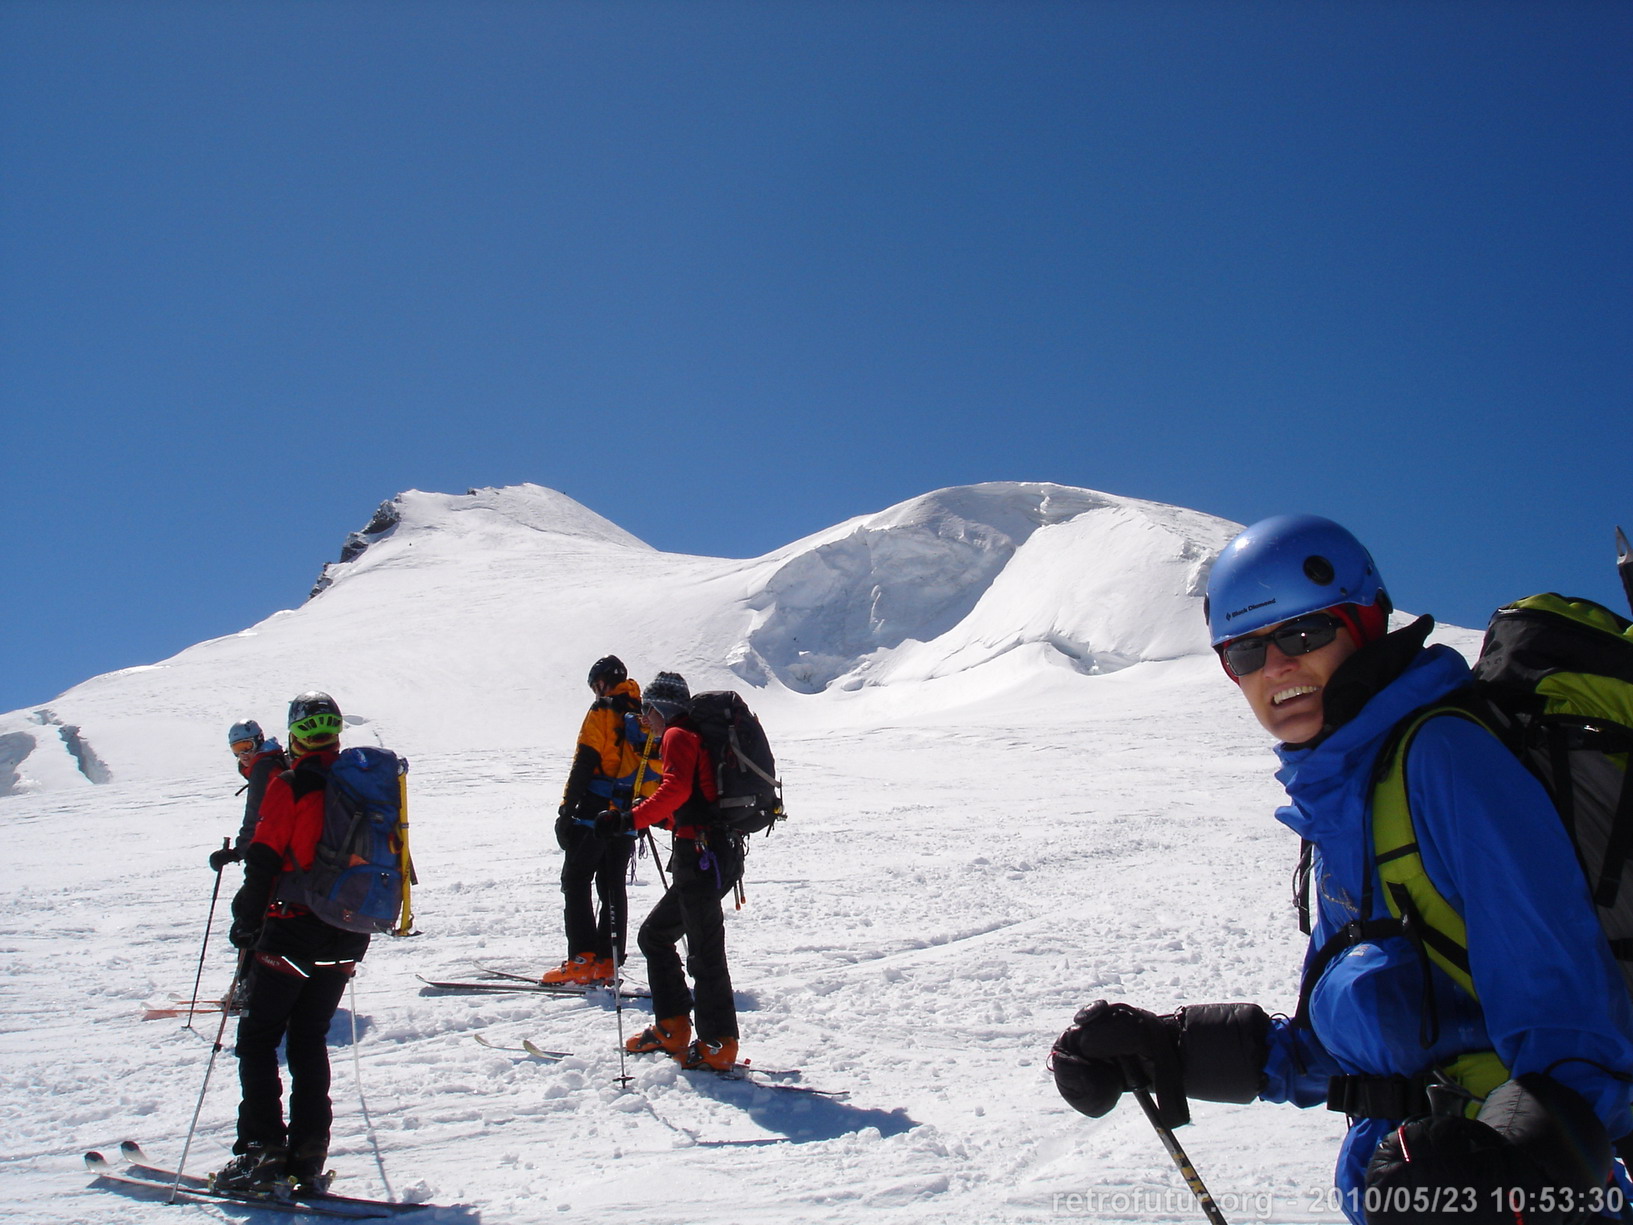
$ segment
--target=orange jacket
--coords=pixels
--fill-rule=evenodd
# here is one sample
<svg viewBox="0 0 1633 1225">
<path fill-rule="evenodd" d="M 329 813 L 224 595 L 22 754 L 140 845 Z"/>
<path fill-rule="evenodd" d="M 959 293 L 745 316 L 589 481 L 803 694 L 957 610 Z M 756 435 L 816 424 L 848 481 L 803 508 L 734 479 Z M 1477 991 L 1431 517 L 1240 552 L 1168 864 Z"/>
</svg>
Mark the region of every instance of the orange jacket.
<svg viewBox="0 0 1633 1225">
<path fill-rule="evenodd" d="M 608 800 L 616 793 L 627 796 L 639 772 L 641 776 L 640 797 L 651 794 L 658 786 L 659 767 L 655 743 L 643 774 L 640 769 L 643 750 L 650 738 L 639 721 L 640 689 L 634 680 L 624 680 L 610 694 L 593 702 L 581 725 L 574 758 L 563 797 L 564 804 L 575 809 L 587 792 Z"/>
</svg>

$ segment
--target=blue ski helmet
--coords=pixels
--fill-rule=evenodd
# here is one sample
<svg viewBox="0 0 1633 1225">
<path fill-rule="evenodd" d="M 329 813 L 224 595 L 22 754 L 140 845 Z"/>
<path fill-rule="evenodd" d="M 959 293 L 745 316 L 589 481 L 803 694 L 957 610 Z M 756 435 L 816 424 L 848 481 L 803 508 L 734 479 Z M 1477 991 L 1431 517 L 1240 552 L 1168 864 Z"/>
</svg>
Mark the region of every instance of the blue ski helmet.
<svg viewBox="0 0 1633 1225">
<path fill-rule="evenodd" d="M 1385 617 L 1392 608 L 1372 556 L 1352 534 L 1333 521 L 1313 515 L 1283 515 L 1264 519 L 1239 533 L 1217 557 L 1209 577 L 1205 610 L 1213 646 L 1308 613 L 1347 604 L 1364 608 L 1376 605 Z"/>
<path fill-rule="evenodd" d="M 257 749 L 264 743 L 264 735 L 259 723 L 251 718 L 243 721 L 232 724 L 228 733 L 228 740 L 229 746 L 247 740 L 253 742 Z"/>
</svg>

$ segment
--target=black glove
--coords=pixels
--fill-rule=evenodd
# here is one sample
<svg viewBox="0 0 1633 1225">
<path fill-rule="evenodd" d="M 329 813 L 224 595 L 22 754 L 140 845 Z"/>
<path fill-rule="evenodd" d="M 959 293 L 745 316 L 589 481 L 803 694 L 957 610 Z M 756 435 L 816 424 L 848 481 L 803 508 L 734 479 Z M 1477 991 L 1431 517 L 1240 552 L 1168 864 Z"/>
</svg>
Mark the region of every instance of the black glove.
<svg viewBox="0 0 1633 1225">
<path fill-rule="evenodd" d="M 264 922 L 282 864 L 281 856 L 265 844 L 253 843 L 246 850 L 244 856 L 245 871 L 243 883 L 232 899 L 231 908 L 233 923 L 230 938 L 236 947 L 247 948 L 252 945 Z"/>
<path fill-rule="evenodd" d="M 1268 1051 L 1269 1017 L 1255 1004 L 1218 1004 L 1187 1006 L 1163 1017 L 1125 1004 L 1109 1004 L 1101 999 L 1080 1010 L 1052 1048 L 1050 1064 L 1061 1096 L 1078 1111 L 1097 1118 L 1112 1110 L 1125 1088 L 1148 1087 L 1153 1091 L 1163 1125 L 1172 1128 L 1189 1122 L 1188 1097 L 1243 1103 L 1253 1100 L 1259 1092 Z"/>
<path fill-rule="evenodd" d="M 632 832 L 633 827 L 630 815 L 612 807 L 598 814 L 595 820 L 595 834 L 600 837 L 614 837 Z"/>
<path fill-rule="evenodd" d="M 559 847 L 564 851 L 569 850 L 576 841 L 580 829 L 573 820 L 570 814 L 569 806 L 563 804 L 559 810 L 554 827 L 555 837 Z"/>
<path fill-rule="evenodd" d="M 1368 1225 L 1406 1225 L 1410 1222 L 1455 1221 L 1463 1225 L 1511 1225 L 1522 1217 L 1527 1225 L 1570 1225 L 1590 1219 L 1604 1204 L 1603 1197 L 1612 1166 L 1612 1145 L 1597 1116 L 1581 1096 L 1543 1074 L 1529 1073 L 1504 1083 L 1491 1093 L 1474 1119 L 1460 1116 L 1422 1117 L 1408 1121 L 1379 1143 L 1367 1168 L 1365 1197 Z"/>
<path fill-rule="evenodd" d="M 239 862 L 243 859 L 243 852 L 233 847 L 224 847 L 211 853 L 208 862 L 212 870 L 219 872 L 228 864 Z"/>
<path fill-rule="evenodd" d="M 1051 1052 L 1051 1065 L 1060 1095 L 1079 1112 L 1098 1118 L 1111 1111 L 1126 1088 L 1154 1086 L 1165 1125 L 1172 1127 L 1189 1121 L 1182 1086 L 1179 1050 L 1179 1023 L 1174 1016 L 1161 1017 L 1123 1003 L 1112 1004 L 1099 1000 L 1078 1011 L 1071 1027 L 1060 1036 Z"/>
</svg>

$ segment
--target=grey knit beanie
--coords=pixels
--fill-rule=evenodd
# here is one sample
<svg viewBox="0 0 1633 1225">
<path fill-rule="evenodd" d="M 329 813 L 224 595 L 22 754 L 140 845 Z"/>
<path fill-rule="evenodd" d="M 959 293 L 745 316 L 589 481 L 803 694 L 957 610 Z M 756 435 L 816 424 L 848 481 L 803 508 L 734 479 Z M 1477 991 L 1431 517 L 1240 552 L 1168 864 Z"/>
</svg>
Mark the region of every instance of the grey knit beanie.
<svg viewBox="0 0 1633 1225">
<path fill-rule="evenodd" d="M 659 672 L 642 692 L 642 703 L 655 708 L 667 722 L 673 721 L 677 716 L 688 712 L 690 707 L 690 692 L 687 682 L 680 674 L 672 672 Z"/>
</svg>

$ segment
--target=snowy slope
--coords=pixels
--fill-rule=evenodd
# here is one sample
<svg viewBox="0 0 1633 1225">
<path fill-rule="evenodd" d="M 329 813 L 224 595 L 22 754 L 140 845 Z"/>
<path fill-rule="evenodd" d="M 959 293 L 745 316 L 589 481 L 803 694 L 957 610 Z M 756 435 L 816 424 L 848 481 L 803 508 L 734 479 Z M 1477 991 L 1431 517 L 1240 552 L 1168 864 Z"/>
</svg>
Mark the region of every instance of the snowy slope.
<svg viewBox="0 0 1633 1225">
<path fill-rule="evenodd" d="M 286 698 L 307 686 L 330 688 L 350 715 L 349 742 L 384 742 L 410 755 L 420 938 L 376 942 L 335 1029 L 335 1165 L 353 1193 L 435 1197 L 446 1221 L 738 1222 L 1196 1220 L 1195 1207 L 1132 1103 L 1099 1122 L 1073 1115 L 1052 1092 L 1043 1057 L 1076 1006 L 1103 995 L 1158 1007 L 1217 998 L 1289 1008 L 1300 949 L 1286 896 L 1293 841 L 1267 814 L 1277 799 L 1266 742 L 1204 646 L 1199 610 L 1207 563 L 1234 525 L 1175 508 L 1050 485 L 994 484 L 939 491 L 748 561 L 664 555 L 553 491 L 530 486 L 457 495 L 405 493 L 308 603 L 154 665 L 96 678 L 37 708 L 0 717 L 0 787 L 20 736 L 30 743 L 0 808 L 7 849 L 0 874 L 0 1218 L 49 1223 L 222 1218 L 215 1210 L 139 1205 L 87 1187 L 77 1153 L 137 1135 L 162 1159 L 177 1158 L 205 1075 L 213 1025 L 137 1021 L 140 1008 L 191 988 L 213 879 L 203 862 L 241 811 L 222 733 L 244 714 L 275 728 Z M 557 852 L 549 833 L 595 656 L 620 652 L 639 679 L 675 666 L 699 688 L 733 685 L 748 693 L 778 747 L 792 821 L 752 847 L 748 906 L 727 920 L 746 1053 L 765 1067 L 800 1067 L 808 1084 L 850 1090 L 844 1102 L 694 1078 L 637 1060 L 629 1092 L 616 1086 L 618 1017 L 609 1005 L 525 997 L 428 997 L 414 976 L 462 974 L 476 958 L 537 970 L 561 958 Z M 1336 1220 L 1323 1198 L 1340 1120 L 1318 1111 L 1200 1105 L 1182 1139 L 1231 1219 Z M 235 1068 L 217 1060 L 188 1168 L 216 1166 L 231 1143 Z M 524 1036 L 576 1056 L 553 1066 L 476 1045 L 475 1032 L 514 1045 Z M 206 990 L 220 991 L 231 969 L 219 930 L 207 959 Z M 658 896 L 655 869 L 643 860 L 631 907 L 638 918 Z"/>
</svg>

